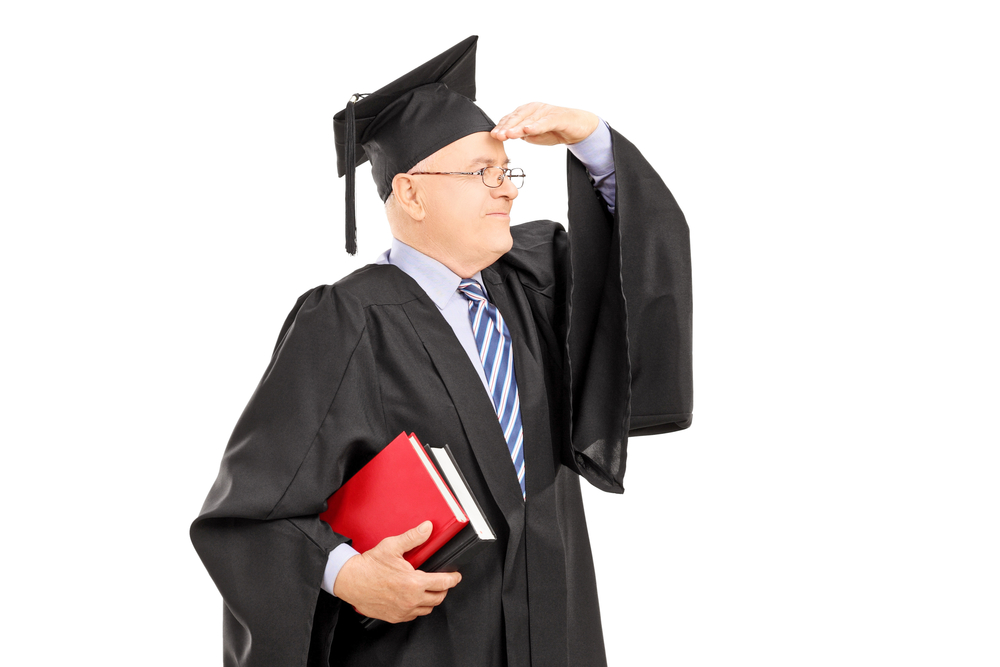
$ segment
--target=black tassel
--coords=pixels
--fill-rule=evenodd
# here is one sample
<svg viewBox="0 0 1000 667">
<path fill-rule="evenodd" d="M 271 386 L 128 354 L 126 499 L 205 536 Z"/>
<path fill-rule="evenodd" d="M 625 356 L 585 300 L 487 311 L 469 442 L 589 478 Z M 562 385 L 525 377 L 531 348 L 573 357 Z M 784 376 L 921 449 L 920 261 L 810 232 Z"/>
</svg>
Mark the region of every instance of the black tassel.
<svg viewBox="0 0 1000 667">
<path fill-rule="evenodd" d="M 355 164 L 356 160 L 355 123 L 355 112 L 354 107 L 356 102 L 361 96 L 355 95 L 348 101 L 346 109 L 347 131 L 346 158 L 346 222 L 345 226 L 346 242 L 346 251 L 353 256 L 357 253 L 356 216 L 355 207 Z"/>
</svg>

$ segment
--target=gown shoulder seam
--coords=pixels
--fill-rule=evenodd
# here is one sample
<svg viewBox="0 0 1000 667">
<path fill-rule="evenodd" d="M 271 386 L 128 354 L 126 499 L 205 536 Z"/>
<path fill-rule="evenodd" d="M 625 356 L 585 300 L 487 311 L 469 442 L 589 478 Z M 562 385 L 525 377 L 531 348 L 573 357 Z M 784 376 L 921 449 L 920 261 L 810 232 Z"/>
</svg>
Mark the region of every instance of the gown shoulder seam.
<svg viewBox="0 0 1000 667">
<path fill-rule="evenodd" d="M 324 414 L 317 427 L 308 447 L 304 451 L 302 458 L 281 494 L 264 520 L 270 520 L 271 516 L 280 505 L 300 473 L 304 464 L 317 441 L 325 423 L 329 418 L 332 407 L 338 397 L 348 371 L 354 359 L 360 345 L 367 332 L 367 322 L 362 328 L 347 360 L 343 367 L 343 371 Z"/>
</svg>

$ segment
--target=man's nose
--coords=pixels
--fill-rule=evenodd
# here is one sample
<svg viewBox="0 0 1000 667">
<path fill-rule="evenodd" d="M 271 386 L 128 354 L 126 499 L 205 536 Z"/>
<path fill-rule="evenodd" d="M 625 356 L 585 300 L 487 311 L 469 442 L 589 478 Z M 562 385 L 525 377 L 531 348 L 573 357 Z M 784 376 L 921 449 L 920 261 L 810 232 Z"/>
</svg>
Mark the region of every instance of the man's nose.
<svg viewBox="0 0 1000 667">
<path fill-rule="evenodd" d="M 518 196 L 518 189 L 513 184 L 509 178 L 505 177 L 499 187 L 491 189 L 496 197 L 505 197 L 512 200 Z"/>
</svg>

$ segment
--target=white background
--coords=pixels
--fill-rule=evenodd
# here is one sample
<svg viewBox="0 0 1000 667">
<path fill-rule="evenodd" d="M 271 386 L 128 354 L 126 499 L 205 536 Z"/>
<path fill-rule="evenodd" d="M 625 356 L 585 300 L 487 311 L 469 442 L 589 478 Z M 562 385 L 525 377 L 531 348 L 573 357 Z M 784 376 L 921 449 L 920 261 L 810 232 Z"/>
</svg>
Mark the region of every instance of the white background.
<svg viewBox="0 0 1000 667">
<path fill-rule="evenodd" d="M 299 294 L 374 259 L 390 241 L 369 172 L 359 171 L 360 254 L 343 253 L 343 181 L 336 178 L 331 118 L 354 92 L 370 92 L 474 32 L 479 35 L 479 104 L 495 118 L 533 99 L 594 110 L 639 146 L 671 188 L 690 221 L 694 258 L 696 416 L 690 431 L 631 441 L 624 497 L 587 493 L 610 665 L 997 665 L 1000 661 L 1000 529 L 997 321 L 1000 122 L 998 23 L 985 2 L 657 3 L 657 10 L 637 10 L 632 3 L 441 3 L 428 0 L 405 3 L 110 2 L 6 3 L 0 14 L 0 201 L 2 208 L 2 498 L 5 511 L 0 659 L 5 664 L 219 665 L 221 661 L 221 600 L 186 536 L 215 475 L 228 435 L 263 371 L 283 319 Z M 507 151 L 530 176 L 514 208 L 515 221 L 565 217 L 564 151 L 517 143 Z"/>
</svg>

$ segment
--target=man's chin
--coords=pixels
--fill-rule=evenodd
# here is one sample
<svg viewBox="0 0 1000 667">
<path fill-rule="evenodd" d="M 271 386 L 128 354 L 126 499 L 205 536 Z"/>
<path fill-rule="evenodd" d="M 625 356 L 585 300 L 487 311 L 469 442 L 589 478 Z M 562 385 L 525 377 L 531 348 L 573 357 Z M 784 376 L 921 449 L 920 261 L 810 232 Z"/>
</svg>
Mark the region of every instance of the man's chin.
<svg viewBox="0 0 1000 667">
<path fill-rule="evenodd" d="M 497 247 L 500 255 L 505 254 L 510 251 L 513 245 L 513 241 L 512 236 L 508 227 L 502 241 L 498 242 Z"/>
<path fill-rule="evenodd" d="M 495 237 L 491 239 L 491 242 L 483 246 L 485 253 L 483 259 L 486 266 L 490 266 L 508 252 L 510 251 L 513 245 L 513 240 L 508 231 L 504 237 Z"/>
</svg>

